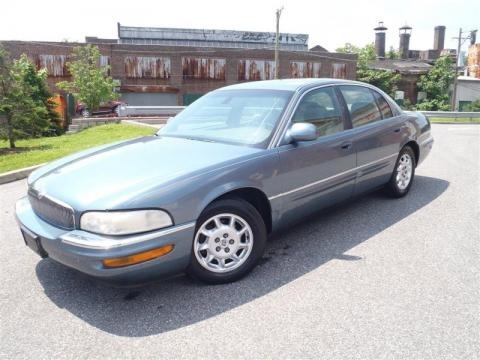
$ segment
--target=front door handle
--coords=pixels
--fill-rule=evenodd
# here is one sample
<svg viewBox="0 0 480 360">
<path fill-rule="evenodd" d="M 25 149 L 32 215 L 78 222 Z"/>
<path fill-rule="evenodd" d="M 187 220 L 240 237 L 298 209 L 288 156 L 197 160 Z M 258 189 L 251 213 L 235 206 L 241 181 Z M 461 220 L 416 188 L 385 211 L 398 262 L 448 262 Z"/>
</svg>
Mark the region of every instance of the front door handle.
<svg viewBox="0 0 480 360">
<path fill-rule="evenodd" d="M 402 128 L 398 128 L 394 130 L 395 133 L 399 133 L 401 129 Z"/>
<path fill-rule="evenodd" d="M 341 146 L 341 149 L 346 150 L 350 149 L 351 148 L 353 144 L 350 142 L 345 142 L 347 143 L 343 143 Z"/>
</svg>

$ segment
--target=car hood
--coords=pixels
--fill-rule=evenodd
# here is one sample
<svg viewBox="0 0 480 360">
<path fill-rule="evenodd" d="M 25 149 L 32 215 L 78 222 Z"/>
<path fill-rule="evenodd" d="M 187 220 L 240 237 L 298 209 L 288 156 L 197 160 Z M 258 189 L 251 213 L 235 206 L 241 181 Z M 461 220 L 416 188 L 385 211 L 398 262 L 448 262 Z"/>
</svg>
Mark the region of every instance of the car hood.
<svg viewBox="0 0 480 360">
<path fill-rule="evenodd" d="M 78 211 L 89 210 L 122 208 L 132 197 L 158 187 L 217 168 L 222 164 L 230 164 L 258 154 L 263 149 L 171 137 L 151 136 L 100 147 L 75 154 L 49 164 L 33 172 L 29 178 L 29 186 L 34 188 L 39 194 L 45 194 L 68 204 Z"/>
</svg>

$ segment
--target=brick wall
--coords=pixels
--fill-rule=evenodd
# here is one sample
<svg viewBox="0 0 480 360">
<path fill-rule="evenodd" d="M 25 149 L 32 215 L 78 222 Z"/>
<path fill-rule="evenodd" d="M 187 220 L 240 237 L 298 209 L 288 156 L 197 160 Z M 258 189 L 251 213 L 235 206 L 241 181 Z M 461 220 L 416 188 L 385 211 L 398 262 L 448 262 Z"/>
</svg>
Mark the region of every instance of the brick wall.
<svg viewBox="0 0 480 360">
<path fill-rule="evenodd" d="M 480 79 L 480 43 L 476 43 L 476 44 L 470 46 L 468 50 L 467 66 L 468 68 L 468 76 L 474 77 Z"/>
<path fill-rule="evenodd" d="M 111 44 L 97 43 L 102 55 L 110 57 L 111 71 L 111 76 L 121 81 L 121 91 L 146 92 L 163 92 L 176 93 L 179 106 L 183 104 L 183 95 L 189 93 L 204 93 L 226 85 L 238 83 L 238 63 L 241 59 L 274 61 L 274 50 L 266 50 L 232 49 L 208 48 L 176 47 L 153 45 Z M 342 74 L 348 79 L 356 79 L 356 55 L 345 54 L 314 52 L 288 52 L 280 51 L 280 78 L 292 78 L 291 61 L 300 62 L 321 63 L 319 77 L 331 77 L 335 74 Z M 40 55 L 62 55 L 69 56 L 74 46 L 86 44 L 80 43 L 3 41 L 2 44 L 14 59 L 24 53 L 37 63 Z M 166 78 L 130 78 L 126 76 L 125 57 L 154 57 L 169 58 L 170 76 Z M 225 59 L 225 80 L 220 80 L 188 78 L 183 77 L 182 57 L 201 58 Z M 55 85 L 58 81 L 69 80 L 69 75 L 65 74 L 64 76 L 48 76 L 48 82 L 52 92 L 59 92 Z M 345 64 L 345 69 L 341 66 L 333 64 Z"/>
<path fill-rule="evenodd" d="M 414 105 L 417 101 L 417 96 L 418 92 L 417 85 L 420 79 L 421 74 L 402 74 L 402 76 L 398 84 L 397 83 L 398 90 L 404 91 L 404 99 L 408 99 Z"/>
</svg>

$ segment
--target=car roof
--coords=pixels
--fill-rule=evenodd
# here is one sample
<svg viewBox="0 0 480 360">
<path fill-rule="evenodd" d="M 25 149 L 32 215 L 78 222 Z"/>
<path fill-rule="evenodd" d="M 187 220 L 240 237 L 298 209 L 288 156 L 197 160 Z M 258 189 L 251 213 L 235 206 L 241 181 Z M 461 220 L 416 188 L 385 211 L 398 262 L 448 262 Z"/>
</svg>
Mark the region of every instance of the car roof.
<svg viewBox="0 0 480 360">
<path fill-rule="evenodd" d="M 354 81 L 342 79 L 322 78 L 295 78 L 291 79 L 268 80 L 262 81 L 255 81 L 240 83 L 224 87 L 218 90 L 251 90 L 255 89 L 278 90 L 297 91 L 302 89 L 321 85 L 336 84 L 364 84 Z"/>
</svg>

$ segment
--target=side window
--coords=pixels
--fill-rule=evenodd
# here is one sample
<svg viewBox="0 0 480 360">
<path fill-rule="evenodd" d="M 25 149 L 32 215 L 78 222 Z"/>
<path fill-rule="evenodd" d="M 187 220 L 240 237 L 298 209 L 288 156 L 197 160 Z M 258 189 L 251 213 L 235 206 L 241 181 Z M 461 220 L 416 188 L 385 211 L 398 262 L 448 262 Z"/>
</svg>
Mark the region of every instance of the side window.
<svg viewBox="0 0 480 360">
<path fill-rule="evenodd" d="M 354 128 L 377 121 L 383 119 L 378 108 L 374 97 L 371 91 L 367 87 L 357 86 L 340 86 L 341 92 L 345 100 L 351 116 L 352 124 Z"/>
<path fill-rule="evenodd" d="M 371 91 L 374 95 L 383 118 L 389 118 L 393 117 L 393 114 L 389 104 L 383 96 L 377 92 L 373 90 Z"/>
<path fill-rule="evenodd" d="M 314 124 L 317 129 L 317 135 L 322 136 L 339 132 L 344 130 L 344 126 L 342 116 L 336 95 L 332 87 L 326 87 L 316 90 L 314 90 L 305 95 L 299 104 L 293 117 L 293 122 L 308 122 Z"/>
</svg>

